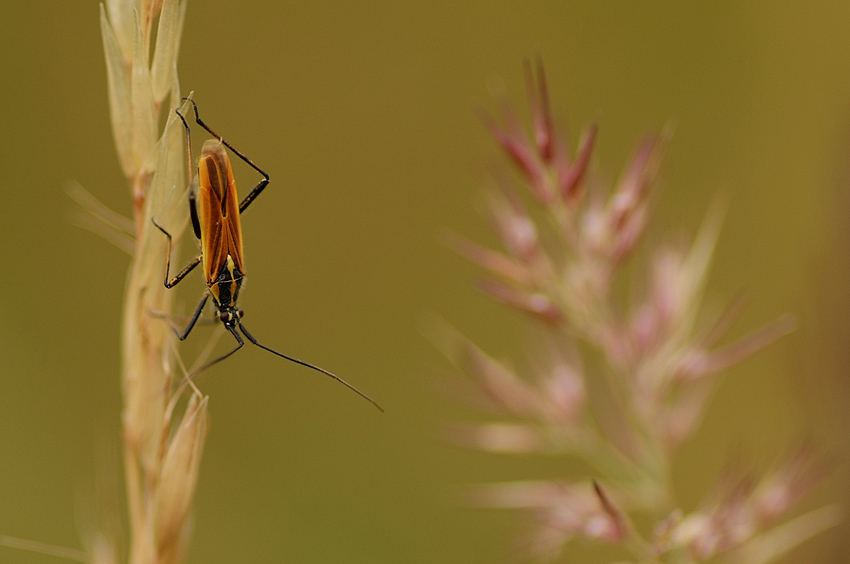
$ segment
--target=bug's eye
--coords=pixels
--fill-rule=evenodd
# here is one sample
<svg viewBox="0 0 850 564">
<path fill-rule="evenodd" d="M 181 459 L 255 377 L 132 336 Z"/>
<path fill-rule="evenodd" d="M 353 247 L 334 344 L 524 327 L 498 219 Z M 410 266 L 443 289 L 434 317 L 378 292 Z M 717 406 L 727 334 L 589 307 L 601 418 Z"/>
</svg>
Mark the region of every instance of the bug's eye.
<svg viewBox="0 0 850 564">
<path fill-rule="evenodd" d="M 226 312 L 222 311 L 219 315 L 219 318 L 221 322 L 226 322 L 229 320 L 230 314 Z"/>
<path fill-rule="evenodd" d="M 238 315 L 240 319 L 244 317 L 244 311 L 241 309 L 238 310 Z"/>
</svg>

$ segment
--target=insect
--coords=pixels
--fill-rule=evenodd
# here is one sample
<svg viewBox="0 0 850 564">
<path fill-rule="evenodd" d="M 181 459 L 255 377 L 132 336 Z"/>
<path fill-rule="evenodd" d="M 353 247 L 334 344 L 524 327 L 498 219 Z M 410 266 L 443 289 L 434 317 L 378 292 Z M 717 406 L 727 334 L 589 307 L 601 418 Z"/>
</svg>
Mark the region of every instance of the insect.
<svg viewBox="0 0 850 564">
<path fill-rule="evenodd" d="M 202 367 L 200 372 L 229 357 L 243 347 L 244 342 L 239 332 L 254 345 L 285 359 L 322 373 L 338 381 L 383 411 L 374 400 L 331 372 L 314 365 L 283 354 L 260 343 L 247 331 L 242 322 L 243 312 L 237 305 L 237 299 L 245 274 L 240 214 L 250 205 L 269 183 L 270 177 L 242 153 L 216 133 L 200 119 L 195 100 L 188 99 L 192 104 L 196 123 L 214 137 L 204 143 L 198 163 L 198 191 L 190 190 L 189 199 L 190 216 L 195 236 L 201 241 L 201 254 L 170 280 L 172 236 L 152 218 L 153 224 L 167 236 L 165 287 L 171 289 L 203 262 L 204 277 L 208 288 L 185 329 L 181 333 L 175 326 L 175 332 L 180 340 L 185 340 L 198 321 L 210 297 L 218 313 L 218 319 L 237 341 L 237 346 L 231 351 Z M 229 158 L 225 147 L 258 172 L 263 178 L 240 203 L 237 198 L 237 192 Z M 190 127 L 179 109 L 175 111 L 183 123 L 186 132 L 189 178 L 193 179 L 192 155 Z"/>
</svg>

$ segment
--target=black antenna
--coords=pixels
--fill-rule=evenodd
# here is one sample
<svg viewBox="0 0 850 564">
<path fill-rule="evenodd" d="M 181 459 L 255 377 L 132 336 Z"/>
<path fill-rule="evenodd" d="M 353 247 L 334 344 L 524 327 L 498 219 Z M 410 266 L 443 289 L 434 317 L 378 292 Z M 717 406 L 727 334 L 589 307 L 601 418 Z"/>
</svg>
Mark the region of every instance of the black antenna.
<svg viewBox="0 0 850 564">
<path fill-rule="evenodd" d="M 339 382 L 375 406 L 380 412 L 386 412 L 378 403 L 355 387 L 336 375 L 322 368 L 298 359 L 288 356 L 263 345 L 260 343 L 248 332 L 240 321 L 238 324 L 240 329 L 247 339 L 255 345 L 278 356 L 290 361 L 312 369 L 328 376 Z M 235 349 L 217 361 L 227 357 L 240 348 L 243 343 L 236 333 L 234 329 L 229 327 L 230 331 L 236 336 L 239 346 Z"/>
</svg>

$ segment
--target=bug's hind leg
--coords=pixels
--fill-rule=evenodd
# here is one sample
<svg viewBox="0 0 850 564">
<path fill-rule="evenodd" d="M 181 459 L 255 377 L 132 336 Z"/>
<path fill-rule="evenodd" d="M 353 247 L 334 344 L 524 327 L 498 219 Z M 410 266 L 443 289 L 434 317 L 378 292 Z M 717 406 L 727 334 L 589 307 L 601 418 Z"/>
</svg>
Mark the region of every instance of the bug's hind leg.
<svg viewBox="0 0 850 564">
<path fill-rule="evenodd" d="M 185 118 L 178 108 L 174 111 L 179 117 L 183 124 L 186 136 L 187 160 L 188 173 L 187 178 L 190 187 L 189 194 L 189 201 L 190 215 L 194 233 L 199 240 L 201 236 L 200 224 L 197 209 L 195 194 L 191 188 L 193 183 L 194 173 L 191 138 L 191 131 Z M 197 110 L 194 112 L 197 114 Z"/>
<path fill-rule="evenodd" d="M 217 139 L 247 164 L 253 168 L 264 177 L 246 196 L 242 201 L 239 206 L 240 213 L 242 213 L 264 189 L 270 181 L 269 175 L 261 169 L 239 150 L 235 148 L 207 125 L 203 122 L 199 116 L 197 105 L 195 101 L 191 99 L 183 99 L 189 101 L 193 105 L 196 123 Z"/>
</svg>

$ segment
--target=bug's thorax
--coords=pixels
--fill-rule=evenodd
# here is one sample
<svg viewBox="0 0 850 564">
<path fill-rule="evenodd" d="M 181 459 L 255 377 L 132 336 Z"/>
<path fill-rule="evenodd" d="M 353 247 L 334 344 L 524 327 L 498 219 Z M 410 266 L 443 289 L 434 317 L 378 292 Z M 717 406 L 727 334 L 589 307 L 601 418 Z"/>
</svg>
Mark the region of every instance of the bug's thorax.
<svg viewBox="0 0 850 564">
<path fill-rule="evenodd" d="M 215 301 L 216 307 L 222 312 L 228 309 L 235 309 L 239 292 L 244 276 L 231 256 L 227 255 L 226 259 L 223 264 L 216 278 L 209 285 L 210 291 Z"/>
</svg>

